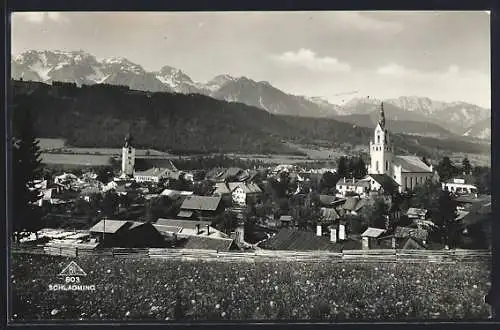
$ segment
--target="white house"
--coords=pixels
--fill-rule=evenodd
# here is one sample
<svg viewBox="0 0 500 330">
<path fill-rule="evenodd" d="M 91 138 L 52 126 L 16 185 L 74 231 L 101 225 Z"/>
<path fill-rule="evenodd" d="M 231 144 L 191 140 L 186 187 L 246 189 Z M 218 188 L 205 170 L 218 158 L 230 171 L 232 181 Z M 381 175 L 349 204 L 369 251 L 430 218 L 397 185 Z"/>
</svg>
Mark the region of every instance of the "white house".
<svg viewBox="0 0 500 330">
<path fill-rule="evenodd" d="M 245 206 L 247 202 L 247 198 L 250 196 L 256 196 L 262 192 L 259 186 L 253 183 L 234 182 L 230 182 L 227 184 L 229 189 L 231 191 L 233 203 L 237 204 L 235 205 Z"/>
<path fill-rule="evenodd" d="M 464 179 L 455 178 L 443 183 L 442 184 L 442 188 L 443 190 L 447 190 L 453 193 L 460 194 L 477 194 L 477 190 L 478 191 L 477 187 L 471 184 L 467 184 Z"/>
<path fill-rule="evenodd" d="M 359 180 L 342 178 L 336 185 L 336 189 L 339 193 L 337 197 L 345 197 L 347 192 L 355 193 L 361 196 L 365 196 L 369 192 L 370 188 L 370 181 L 365 179 Z"/>
<path fill-rule="evenodd" d="M 395 180 L 399 185 L 399 191 L 412 190 L 418 185 L 422 184 L 427 180 L 432 180 L 434 171 L 432 165 L 425 164 L 421 159 L 416 156 L 404 156 L 394 155 L 394 149 L 389 138 L 389 133 L 385 126 L 385 116 L 382 102 L 379 121 L 375 129 L 373 138 L 370 142 L 370 162 L 368 168 L 368 174 L 386 174 Z"/>
</svg>

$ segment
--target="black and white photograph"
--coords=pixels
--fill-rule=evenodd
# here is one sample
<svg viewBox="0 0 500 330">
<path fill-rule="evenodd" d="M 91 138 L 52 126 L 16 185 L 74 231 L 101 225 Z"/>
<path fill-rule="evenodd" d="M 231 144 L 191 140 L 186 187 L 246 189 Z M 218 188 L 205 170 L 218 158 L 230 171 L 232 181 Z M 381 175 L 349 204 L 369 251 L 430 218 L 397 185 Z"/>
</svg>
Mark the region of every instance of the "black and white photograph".
<svg viewBox="0 0 500 330">
<path fill-rule="evenodd" d="M 492 263 L 490 11 L 205 11 L 11 12 L 11 41 L 9 93 L 10 133 L 8 145 L 10 182 L 8 193 L 9 295 L 8 318 L 11 324 L 38 322 L 236 322 L 398 322 L 487 321 L 496 317 L 490 298 Z"/>
</svg>

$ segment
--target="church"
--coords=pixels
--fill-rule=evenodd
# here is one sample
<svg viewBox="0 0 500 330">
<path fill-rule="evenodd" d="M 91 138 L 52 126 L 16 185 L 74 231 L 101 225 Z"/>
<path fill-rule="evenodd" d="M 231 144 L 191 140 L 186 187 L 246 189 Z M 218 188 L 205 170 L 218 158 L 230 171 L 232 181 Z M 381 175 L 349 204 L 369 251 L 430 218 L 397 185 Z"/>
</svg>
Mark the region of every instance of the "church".
<svg viewBox="0 0 500 330">
<path fill-rule="evenodd" d="M 410 156 L 394 155 L 394 149 L 389 138 L 388 130 L 385 126 L 385 116 L 382 102 L 380 111 L 379 120 L 374 132 L 373 140 L 370 140 L 370 162 L 368 166 L 368 174 L 385 174 L 395 180 L 399 185 L 399 191 L 401 192 L 414 189 L 418 185 L 422 184 L 427 180 L 432 180 L 434 175 L 433 169 L 432 165 L 427 165 L 418 156 Z"/>
</svg>

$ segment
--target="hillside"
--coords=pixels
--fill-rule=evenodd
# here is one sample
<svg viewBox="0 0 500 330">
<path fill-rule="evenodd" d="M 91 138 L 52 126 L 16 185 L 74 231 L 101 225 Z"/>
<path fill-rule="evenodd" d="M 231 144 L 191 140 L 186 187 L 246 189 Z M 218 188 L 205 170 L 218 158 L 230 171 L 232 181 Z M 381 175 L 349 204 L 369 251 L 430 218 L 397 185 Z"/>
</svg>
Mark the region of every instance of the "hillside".
<svg viewBox="0 0 500 330">
<path fill-rule="evenodd" d="M 348 145 L 367 145 L 374 129 L 358 127 L 337 120 L 273 115 L 264 110 L 239 103 L 232 103 L 197 94 L 191 95 L 134 91 L 124 87 L 105 85 L 84 86 L 80 88 L 70 84 L 57 83 L 53 86 L 41 83 L 13 81 L 14 114 L 21 109 L 33 109 L 38 136 L 47 138 L 56 137 L 65 138 L 70 145 L 84 147 L 120 147 L 130 127 L 133 132 L 137 147 L 149 148 L 180 153 L 213 152 L 302 154 L 283 142 L 299 144 L 329 143 L 332 148 Z M 446 152 L 489 153 L 489 145 L 409 136 L 394 134 L 393 139 L 399 152 L 430 156 Z"/>
<path fill-rule="evenodd" d="M 448 130 L 456 135 L 461 135 L 470 142 L 475 138 L 490 140 L 491 136 L 491 128 L 488 121 L 491 116 L 491 110 L 463 102 L 445 102 L 432 100 L 421 96 L 401 96 L 397 98 L 383 100 L 369 97 L 346 98 L 346 102 L 341 105 L 332 104 L 324 97 L 308 97 L 291 94 L 281 90 L 266 81 L 256 81 L 248 77 L 233 77 L 228 74 L 221 74 L 206 82 L 197 82 L 180 69 L 165 65 L 158 71 L 148 72 L 140 65 L 121 57 L 98 59 L 93 55 L 83 51 L 37 50 L 29 50 L 12 57 L 11 64 L 12 78 L 49 83 L 56 81 L 74 82 L 78 85 L 91 84 L 125 85 L 132 89 L 153 92 L 173 92 L 185 94 L 201 94 L 225 101 L 242 103 L 263 109 L 273 114 L 325 118 L 332 118 L 362 126 L 367 126 L 352 120 L 359 117 L 343 118 L 343 115 L 377 114 L 380 102 L 384 101 L 388 117 L 400 123 L 394 125 L 395 131 L 425 136 L 449 137 Z M 426 123 L 420 126 L 415 122 Z"/>
</svg>

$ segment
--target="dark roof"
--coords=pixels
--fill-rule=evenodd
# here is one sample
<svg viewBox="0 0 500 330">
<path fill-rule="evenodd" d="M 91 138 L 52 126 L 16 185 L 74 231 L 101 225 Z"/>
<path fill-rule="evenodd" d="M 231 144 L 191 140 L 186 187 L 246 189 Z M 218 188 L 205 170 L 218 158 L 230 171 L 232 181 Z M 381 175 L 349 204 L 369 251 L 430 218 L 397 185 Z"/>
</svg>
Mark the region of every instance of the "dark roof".
<svg viewBox="0 0 500 330">
<path fill-rule="evenodd" d="M 160 177 L 164 176 L 168 176 L 170 172 L 178 172 L 178 171 L 175 167 L 171 161 L 170 161 L 167 166 L 163 167 L 153 167 L 147 170 L 143 171 L 136 171 L 133 176 L 156 176 Z"/>
<path fill-rule="evenodd" d="M 381 185 L 385 192 L 392 192 L 397 190 L 399 186 L 399 185 L 394 179 L 389 176 L 385 174 L 370 174 L 369 177 L 371 178 L 379 184 Z"/>
<path fill-rule="evenodd" d="M 235 244 L 233 239 L 225 238 L 221 238 L 202 236 L 189 236 L 182 240 L 181 247 L 187 249 L 203 249 L 210 250 L 229 251 Z"/>
<path fill-rule="evenodd" d="M 346 210 L 355 211 L 359 211 L 362 207 L 366 205 L 366 200 L 358 198 L 359 197 L 352 197 L 352 196 L 347 198 L 345 204 L 344 202 L 343 209 Z"/>
<path fill-rule="evenodd" d="M 215 211 L 219 206 L 221 200 L 221 196 L 201 196 L 193 195 L 191 196 L 187 196 L 182 204 L 181 209 L 186 210 L 196 210 Z"/>
<path fill-rule="evenodd" d="M 461 218 L 461 223 L 466 226 L 470 226 L 482 222 L 487 221 L 491 221 L 491 201 L 483 203 L 477 203 L 473 204 L 466 214 Z"/>
<path fill-rule="evenodd" d="M 410 236 L 409 235 L 401 244 L 401 249 L 405 250 L 412 249 L 420 249 L 418 250 L 426 249 L 424 245 L 422 243 Z"/>
<path fill-rule="evenodd" d="M 428 231 L 423 229 L 417 228 L 415 228 L 403 227 L 400 226 L 396 228 L 394 235 L 397 238 L 402 238 L 411 237 L 418 240 L 423 241 L 427 240 L 428 235 Z"/>
<path fill-rule="evenodd" d="M 89 232 L 104 233 L 102 232 L 109 233 L 115 233 L 122 228 L 129 226 L 130 226 L 130 222 L 123 220 L 102 220 L 89 229 Z"/>
<path fill-rule="evenodd" d="M 274 250 L 292 250 L 301 251 L 322 250 L 339 251 L 342 246 L 331 242 L 328 237 L 318 236 L 314 233 L 293 229 L 285 229 L 280 230 L 276 235 L 265 241 L 260 245 L 262 248 Z"/>
<path fill-rule="evenodd" d="M 342 199 L 339 199 L 334 196 L 328 195 L 319 195 L 319 197 L 320 203 L 326 206 L 331 206 L 335 204 L 337 204 L 343 201 Z"/>
<path fill-rule="evenodd" d="M 393 163 L 398 166 L 402 166 L 402 172 L 419 173 L 432 173 L 431 168 L 424 163 L 419 157 L 415 156 L 395 156 L 393 159 Z"/>
<path fill-rule="evenodd" d="M 329 221 L 334 221 L 341 218 L 338 212 L 335 208 L 328 208 L 322 207 L 320 210 L 320 214 L 323 219 Z"/>
</svg>

